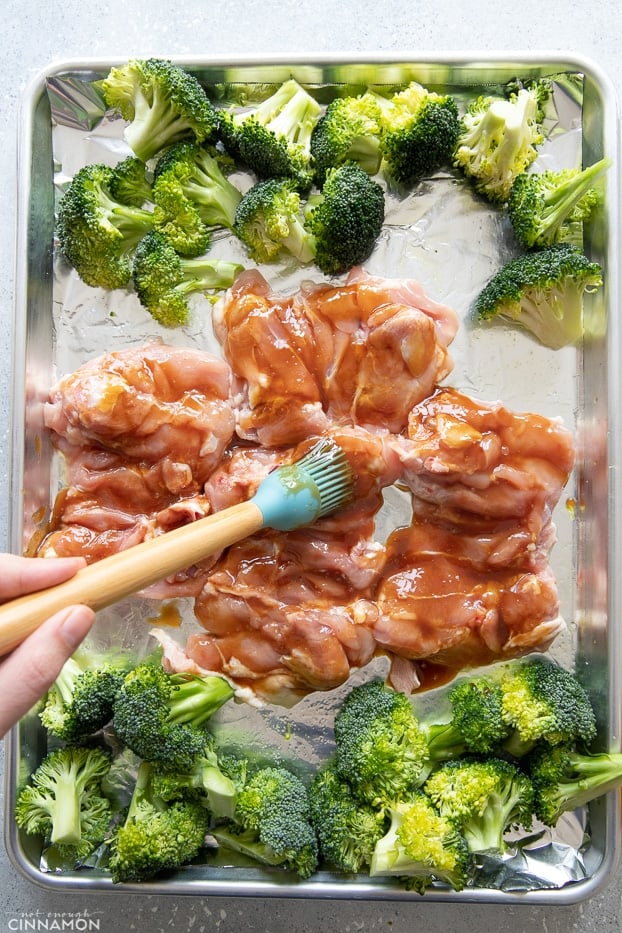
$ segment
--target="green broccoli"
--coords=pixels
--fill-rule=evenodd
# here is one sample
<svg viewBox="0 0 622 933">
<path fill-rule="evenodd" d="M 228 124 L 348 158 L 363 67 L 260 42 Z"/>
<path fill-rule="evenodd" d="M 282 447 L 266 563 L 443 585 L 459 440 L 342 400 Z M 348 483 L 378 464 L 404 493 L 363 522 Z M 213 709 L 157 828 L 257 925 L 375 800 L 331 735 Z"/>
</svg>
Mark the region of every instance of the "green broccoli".
<svg viewBox="0 0 622 933">
<path fill-rule="evenodd" d="M 553 745 L 580 740 L 588 744 L 596 735 L 596 724 L 595 715 L 589 696 L 574 674 L 559 665 L 544 658 L 534 658 L 507 666 L 500 680 L 502 699 L 502 715 L 510 730 L 503 744 L 504 749 L 517 757 L 522 757 L 540 742 Z"/>
<path fill-rule="evenodd" d="M 17 825 L 29 834 L 40 834 L 48 838 L 63 857 L 82 861 L 105 839 L 111 818 L 111 807 L 101 788 L 101 784 L 110 767 L 110 756 L 99 747 L 65 746 L 47 754 L 17 798 L 15 806 L 15 818 Z"/>
<path fill-rule="evenodd" d="M 509 830 L 520 825 L 530 828 L 533 816 L 534 796 L 531 780 L 514 765 L 504 759 L 489 757 L 480 760 L 467 758 L 456 759 L 446 762 L 431 774 L 423 788 L 441 815 L 452 821 L 459 829 L 466 841 L 470 851 L 474 853 L 488 851 L 503 853 L 507 847 L 504 837 Z"/>
<path fill-rule="evenodd" d="M 115 178 L 115 170 L 99 162 L 80 168 L 60 198 L 57 217 L 57 232 L 61 253 L 87 285 L 112 289 L 126 286 L 131 278 L 131 264 L 134 251 L 141 238 L 155 226 L 152 211 L 115 200 L 110 191 Z"/>
<path fill-rule="evenodd" d="M 509 727 L 503 717 L 501 688 L 497 680 L 491 676 L 479 675 L 459 682 L 449 690 L 449 700 L 451 707 L 451 724 L 464 744 L 463 751 L 485 755 L 493 753 L 509 733 Z"/>
<path fill-rule="evenodd" d="M 110 839 L 110 855 L 108 865 L 113 883 L 146 881 L 163 871 L 172 870 L 187 864 L 199 854 L 209 828 L 209 811 L 196 799 L 182 797 L 169 802 L 161 799 L 155 794 L 151 783 L 152 767 L 148 762 L 142 762 L 139 767 L 136 783 L 124 822 L 115 828 Z"/>
<path fill-rule="evenodd" d="M 458 109 L 455 99 L 451 95 L 435 93 L 414 81 L 390 98 L 376 97 L 382 116 L 381 149 L 384 169 L 390 178 L 402 185 L 412 186 L 432 174 L 445 164 L 450 165 L 460 129 Z"/>
<path fill-rule="evenodd" d="M 314 775 L 308 790 L 312 825 L 316 831 L 321 857 L 332 866 L 343 871 L 356 873 L 369 867 L 375 846 L 386 831 L 386 818 L 382 809 L 376 809 L 356 798 L 349 783 L 337 771 L 333 762 L 329 762 Z"/>
<path fill-rule="evenodd" d="M 184 255 L 197 256 L 206 251 L 209 245 L 213 228 L 232 228 L 241 193 L 229 180 L 225 173 L 230 166 L 231 160 L 214 148 L 191 142 L 180 142 L 170 147 L 157 162 L 154 172 L 153 196 L 155 203 L 154 213 L 158 230 L 166 235 L 176 250 Z"/>
<path fill-rule="evenodd" d="M 216 111 L 197 79 L 183 68 L 168 60 L 150 58 L 130 60 L 120 67 L 112 67 L 106 77 L 97 83 L 107 107 L 117 111 L 128 124 L 124 131 L 125 140 L 138 158 L 146 162 L 168 146 L 183 139 L 191 139 L 200 142 L 216 141 L 218 120 Z"/>
<path fill-rule="evenodd" d="M 313 129 L 321 114 L 321 107 L 314 97 L 294 79 L 287 79 L 267 99 L 244 110 L 238 108 L 222 109 L 219 113 L 220 134 L 226 149 L 236 160 L 240 160 L 261 179 L 277 177 L 293 178 L 301 191 L 308 191 L 314 178 L 310 146 Z"/>
<path fill-rule="evenodd" d="M 452 821 L 439 814 L 428 797 L 422 793 L 416 793 L 411 799 L 396 802 L 388 810 L 391 822 L 388 830 L 375 846 L 369 873 L 371 877 L 393 876 L 402 880 L 407 888 L 422 894 L 436 881 L 445 883 L 457 891 L 462 890 L 471 878 L 473 861 L 465 840 Z"/>
<path fill-rule="evenodd" d="M 343 273 L 367 260 L 372 252 L 382 229 L 385 209 L 385 197 L 383 188 L 355 163 L 344 163 L 327 171 L 324 184 L 320 192 L 309 197 L 305 210 L 305 229 L 312 235 L 314 242 L 315 263 L 325 273 L 331 275 Z"/>
<path fill-rule="evenodd" d="M 605 172 L 611 163 L 610 159 L 604 158 L 581 170 L 567 169 L 558 171 L 524 172 L 518 175 L 512 184 L 507 203 L 507 209 L 513 230 L 520 244 L 527 249 L 548 246 L 557 242 L 571 240 L 574 230 L 590 217 L 593 211 L 602 201 L 602 194 L 595 185 L 597 178 Z"/>
<path fill-rule="evenodd" d="M 431 717 L 418 718 L 418 728 L 426 743 L 424 758 L 425 764 L 421 774 L 421 784 L 429 772 L 439 763 L 469 753 L 487 754 L 496 750 L 500 742 L 509 733 L 509 727 L 502 718 L 501 689 L 494 679 L 481 675 L 466 681 L 462 681 L 452 687 L 448 694 L 451 713 L 450 719 L 438 721 Z"/>
<path fill-rule="evenodd" d="M 418 787 L 425 780 L 428 757 L 427 737 L 420 727 L 409 698 L 405 694 L 389 689 L 381 679 L 374 679 L 355 687 L 349 692 L 335 716 L 334 726 L 335 746 L 335 768 L 341 779 L 350 783 L 357 798 L 376 808 L 406 795 Z"/>
<path fill-rule="evenodd" d="M 258 262 L 273 262 L 288 252 L 304 264 L 314 257 L 314 240 L 304 227 L 300 196 L 292 179 L 276 178 L 259 181 L 246 192 L 237 207 L 233 229 L 238 238 L 244 243 L 253 259 Z"/>
<path fill-rule="evenodd" d="M 151 781 L 154 794 L 161 799 L 168 802 L 184 797 L 194 797 L 208 807 L 213 820 L 233 819 L 237 789 L 236 784 L 221 766 L 215 742 L 211 735 L 206 734 L 203 749 L 197 754 L 188 770 L 180 771 L 173 770 L 159 762 L 153 762 Z"/>
<path fill-rule="evenodd" d="M 542 93 L 541 86 L 536 84 L 528 88 L 524 87 L 506 97 L 498 97 L 491 95 L 481 95 L 471 102 L 462 118 L 453 156 L 454 165 L 464 173 L 473 183 L 476 191 L 493 203 L 506 203 L 515 178 L 527 169 L 537 156 L 537 148 L 544 140 L 540 122 L 541 117 Z"/>
<path fill-rule="evenodd" d="M 233 820 L 218 825 L 211 830 L 219 845 L 245 855 L 263 864 L 283 867 L 305 880 L 316 870 L 318 862 L 318 844 L 315 832 L 312 826 L 307 789 L 300 778 L 285 767 L 266 765 L 251 773 L 243 787 L 238 789 Z"/>
<path fill-rule="evenodd" d="M 186 325 L 190 316 L 189 297 L 194 293 L 203 293 L 223 290 L 231 286 L 243 267 L 237 263 L 205 257 L 186 258 L 179 255 L 165 236 L 156 231 L 150 231 L 139 243 L 135 252 L 133 267 L 133 282 L 140 302 L 162 326 L 171 327 Z"/>
<path fill-rule="evenodd" d="M 84 650 L 75 653 L 63 666 L 56 680 L 47 693 L 39 715 L 40 720 L 49 733 L 69 743 L 78 742 L 92 735 L 105 726 L 112 718 L 114 701 L 118 690 L 128 670 L 129 662 Z"/>
<path fill-rule="evenodd" d="M 587 753 L 580 751 L 571 744 L 562 744 L 554 746 L 540 746 L 530 758 L 529 771 L 534 789 L 534 810 L 538 819 L 546 825 L 554 827 L 563 813 L 586 805 L 594 800 L 615 790 L 622 786 L 622 753 Z"/>
<path fill-rule="evenodd" d="M 161 762 L 172 771 L 191 771 L 197 756 L 204 751 L 206 739 L 206 725 L 211 716 L 233 696 L 233 690 L 225 679 L 216 675 L 198 676 L 168 673 L 160 665 L 144 662 L 137 665 L 127 674 L 115 698 L 112 726 L 121 741 L 144 760 Z"/>
<path fill-rule="evenodd" d="M 373 175 L 378 172 L 381 162 L 381 137 L 382 111 L 375 94 L 367 92 L 358 96 L 337 97 L 330 101 L 324 113 L 314 127 L 311 138 L 310 148 L 313 161 L 315 182 L 322 187 L 328 170 L 346 162 L 354 162 L 368 174 Z"/>
<path fill-rule="evenodd" d="M 152 182 L 144 162 L 134 156 L 128 156 L 114 166 L 109 187 L 110 195 L 118 202 L 136 207 L 141 207 L 152 202 L 153 198 Z"/>
<path fill-rule="evenodd" d="M 545 346 L 555 349 L 578 342 L 583 337 L 583 294 L 595 291 L 602 283 L 602 271 L 598 263 L 592 262 L 575 246 L 565 243 L 558 243 L 532 252 L 522 254 L 506 262 L 488 282 L 476 298 L 474 305 L 474 313 L 477 320 L 484 323 L 496 320 L 507 321 L 523 328 Z"/>
</svg>

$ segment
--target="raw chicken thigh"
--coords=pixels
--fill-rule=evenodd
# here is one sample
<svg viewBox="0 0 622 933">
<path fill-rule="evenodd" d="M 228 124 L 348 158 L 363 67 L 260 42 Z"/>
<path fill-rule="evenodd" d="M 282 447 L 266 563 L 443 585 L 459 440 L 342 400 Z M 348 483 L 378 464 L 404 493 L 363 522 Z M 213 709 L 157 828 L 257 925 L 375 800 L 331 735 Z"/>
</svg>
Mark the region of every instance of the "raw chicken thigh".
<svg viewBox="0 0 622 933">
<path fill-rule="evenodd" d="M 65 460 L 67 485 L 61 493 L 49 533 L 40 548 L 41 555 L 80 555 L 92 561 L 209 513 L 211 507 L 202 487 L 219 463 L 234 433 L 236 385 L 228 364 L 212 354 L 185 348 L 174 348 L 155 341 L 146 346 L 104 354 L 65 377 L 52 389 L 45 411 L 45 422 Z M 197 567 L 186 572 L 150 590 L 150 595 L 193 595 L 201 586 Z"/>
<path fill-rule="evenodd" d="M 39 550 L 42 555 L 79 553 L 92 560 L 250 498 L 269 471 L 299 459 L 319 436 L 331 436 L 344 450 L 356 477 L 353 501 L 340 512 L 287 534 L 267 529 L 149 589 L 146 596 L 191 596 L 197 624 L 183 644 L 159 631 L 168 669 L 224 673 L 246 696 L 288 705 L 312 690 L 331 690 L 378 655 L 389 656 L 392 685 L 410 692 L 448 679 L 464 668 L 547 648 L 563 626 L 556 583 L 548 559 L 557 535 L 552 515 L 574 466 L 574 439 L 560 421 L 475 399 L 442 384 L 454 366 L 448 351 L 459 325 L 455 311 L 429 298 L 417 282 L 382 278 L 356 268 L 341 285 L 306 283 L 295 293 L 279 297 L 258 271 L 243 272 L 214 311 L 214 331 L 224 357 L 158 343 L 106 354 L 61 380 L 51 391 L 45 419 L 67 468 L 67 484 L 58 497 L 50 529 Z"/>
</svg>

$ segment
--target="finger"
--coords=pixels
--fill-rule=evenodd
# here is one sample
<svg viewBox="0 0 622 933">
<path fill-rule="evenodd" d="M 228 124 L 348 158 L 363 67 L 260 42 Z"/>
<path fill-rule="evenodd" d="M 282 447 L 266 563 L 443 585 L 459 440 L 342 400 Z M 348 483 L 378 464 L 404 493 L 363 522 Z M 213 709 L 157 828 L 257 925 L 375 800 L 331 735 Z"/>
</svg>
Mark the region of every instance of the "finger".
<svg viewBox="0 0 622 933">
<path fill-rule="evenodd" d="M 0 554 L 0 601 L 5 600 L 61 583 L 71 577 L 86 564 L 85 560 L 79 557 L 57 558 L 42 559 L 25 557 L 9 554 Z"/>
<path fill-rule="evenodd" d="M 67 608 L 56 614 L 44 623 L 0 663 L 0 693 L 2 700 L 0 711 L 0 736 L 4 735 L 21 717 L 25 715 L 46 692 L 57 677 L 64 663 L 74 652 L 89 632 L 96 614 L 88 607 L 81 605 Z"/>
</svg>

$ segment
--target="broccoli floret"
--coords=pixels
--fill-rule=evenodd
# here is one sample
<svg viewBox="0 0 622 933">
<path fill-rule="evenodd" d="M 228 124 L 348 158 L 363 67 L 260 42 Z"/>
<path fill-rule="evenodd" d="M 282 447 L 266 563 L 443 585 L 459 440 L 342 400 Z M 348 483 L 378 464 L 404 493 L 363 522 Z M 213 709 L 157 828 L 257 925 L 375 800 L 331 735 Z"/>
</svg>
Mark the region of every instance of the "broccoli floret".
<svg viewBox="0 0 622 933">
<path fill-rule="evenodd" d="M 382 110 L 375 94 L 368 92 L 357 96 L 338 97 L 329 102 L 325 111 L 316 124 L 313 130 L 310 147 L 313 160 L 315 181 L 321 187 L 329 169 L 346 162 L 356 162 L 369 176 L 378 173 L 382 157 L 380 144 L 382 121 Z"/>
<path fill-rule="evenodd" d="M 369 867 L 375 846 L 386 831 L 386 818 L 382 809 L 376 809 L 356 798 L 349 783 L 338 774 L 332 761 L 315 774 L 308 791 L 312 824 L 316 831 L 321 857 L 331 865 L 345 872 L 358 872 Z"/>
<path fill-rule="evenodd" d="M 454 153 L 454 164 L 472 181 L 477 192 L 493 203 L 507 202 L 514 179 L 528 168 L 537 156 L 537 146 L 545 140 L 540 126 L 542 97 L 540 86 L 534 85 L 510 94 L 507 98 L 488 95 L 481 95 L 471 102 L 461 121 Z"/>
<path fill-rule="evenodd" d="M 403 185 L 411 186 L 432 174 L 445 164 L 451 164 L 453 153 L 457 142 L 460 126 L 457 104 L 452 96 L 431 91 L 416 82 L 411 82 L 407 87 L 387 99 L 377 96 L 382 115 L 381 149 L 383 158 L 383 167 L 390 178 Z"/>
<path fill-rule="evenodd" d="M 111 185 L 115 177 L 113 169 L 103 164 L 95 163 L 80 168 L 62 195 L 58 204 L 57 231 L 60 249 L 65 258 L 76 270 L 81 279 L 88 285 L 113 289 L 125 286 L 130 281 L 132 256 L 139 241 L 155 225 L 152 211 L 116 201 L 111 193 Z"/>
<path fill-rule="evenodd" d="M 602 283 L 602 271 L 598 263 L 592 262 L 576 247 L 567 243 L 558 243 L 532 252 L 524 253 L 506 262 L 484 287 L 475 300 L 474 313 L 479 322 L 488 322 L 496 319 L 516 324 L 526 330 L 545 346 L 555 350 L 578 341 L 583 337 L 583 294 L 595 291 Z"/>
<path fill-rule="evenodd" d="M 465 751 L 484 755 L 492 753 L 508 735 L 509 727 L 503 718 L 501 686 L 493 677 L 481 675 L 459 682 L 449 691 L 449 700 L 452 712 L 451 724 L 463 741 Z"/>
<path fill-rule="evenodd" d="M 114 166 L 109 187 L 110 193 L 114 199 L 123 204 L 139 207 L 152 202 L 153 198 L 152 183 L 148 175 L 145 163 L 133 156 L 129 156 Z"/>
<path fill-rule="evenodd" d="M 250 764 L 249 759 L 239 754 L 223 752 L 221 748 L 218 753 L 218 760 L 219 766 L 224 775 L 231 780 L 235 788 L 236 793 L 245 785 L 248 777 Z"/>
<path fill-rule="evenodd" d="M 458 826 L 471 852 L 493 851 L 502 854 L 507 847 L 504 837 L 509 830 L 520 825 L 530 827 L 533 817 L 534 795 L 530 779 L 514 765 L 504 759 L 489 757 L 481 760 L 457 759 L 446 762 L 431 774 L 423 788 L 440 813 Z"/>
<path fill-rule="evenodd" d="M 218 123 L 217 113 L 197 79 L 181 67 L 168 60 L 150 58 L 145 60 L 131 59 L 120 67 L 112 67 L 106 77 L 97 84 L 108 107 L 119 112 L 128 123 L 124 132 L 125 139 L 135 155 L 145 163 L 160 151 L 178 141 L 189 138 L 199 142 L 210 142 L 216 139 Z"/>
<path fill-rule="evenodd" d="M 224 678 L 214 675 L 198 676 L 168 673 L 158 664 L 140 663 L 127 674 L 115 698 L 112 726 L 121 741 L 145 761 L 159 761 L 172 770 L 182 772 L 191 770 L 197 756 L 203 752 L 206 740 L 206 725 L 211 716 L 233 696 L 231 685 Z"/>
<path fill-rule="evenodd" d="M 611 165 L 611 160 L 604 158 L 582 170 L 568 169 L 558 171 L 524 172 L 517 176 L 511 187 L 507 204 L 507 209 L 514 233 L 521 245 L 527 248 L 547 246 L 557 242 L 570 240 L 575 229 L 588 219 L 592 212 L 602 201 L 602 195 L 595 185 L 596 180 Z"/>
<path fill-rule="evenodd" d="M 198 256 L 208 248 L 213 228 L 232 228 L 241 193 L 229 180 L 225 173 L 231 164 L 231 160 L 215 149 L 191 142 L 180 142 L 169 148 L 158 161 L 154 173 L 153 195 L 155 203 L 154 213 L 158 229 L 165 234 L 177 251 L 186 255 Z"/>
<path fill-rule="evenodd" d="M 437 763 L 451 759 L 467 753 L 489 754 L 495 750 L 500 742 L 510 731 L 502 716 L 501 697 L 500 686 L 491 677 L 479 676 L 467 681 L 463 681 L 452 687 L 448 694 L 452 717 L 446 722 L 431 722 L 421 719 L 419 725 L 425 735 L 428 747 L 428 769 L 431 770 Z"/>
<path fill-rule="evenodd" d="M 462 890 L 469 880 L 472 872 L 472 857 L 465 840 L 452 821 L 439 814 L 428 797 L 422 793 L 417 793 L 410 800 L 397 802 L 389 808 L 391 822 L 388 831 L 376 844 L 372 858 L 369 873 L 371 877 L 395 876 L 403 880 L 407 888 L 423 893 L 436 881 L 444 882 L 457 891 Z"/>
<path fill-rule="evenodd" d="M 167 327 L 182 326 L 188 322 L 190 314 L 188 299 L 193 293 L 203 293 L 223 290 L 231 286 L 243 267 L 237 263 L 205 257 L 187 258 L 179 255 L 165 236 L 156 231 L 151 231 L 141 240 L 136 249 L 133 267 L 133 281 L 140 302 L 159 323 Z"/>
<path fill-rule="evenodd" d="M 261 180 L 251 187 L 242 197 L 235 214 L 234 232 L 247 248 L 251 257 L 258 262 L 273 262 L 288 252 L 304 264 L 314 257 L 314 240 L 304 227 L 300 196 L 293 180 L 282 178 Z"/>
<path fill-rule="evenodd" d="M 166 766 L 156 762 L 153 763 L 151 782 L 154 794 L 166 802 L 193 796 L 207 807 L 214 820 L 233 819 L 237 789 L 235 782 L 222 769 L 213 737 L 207 734 L 203 748 L 196 756 L 190 769 L 183 771 L 172 771 Z"/>
<path fill-rule="evenodd" d="M 47 754 L 17 798 L 15 808 L 15 818 L 17 825 L 29 834 L 41 834 L 49 839 L 63 857 L 78 860 L 86 858 L 105 838 L 111 818 L 111 807 L 101 788 L 101 783 L 110 768 L 110 756 L 101 749 L 79 746 L 65 746 Z"/>
<path fill-rule="evenodd" d="M 225 147 L 233 157 L 240 160 L 261 178 L 286 177 L 293 178 L 302 192 L 309 189 L 313 179 L 313 171 L 310 146 L 313 129 L 321 114 L 321 107 L 314 97 L 293 78 L 284 82 L 265 100 L 245 110 L 233 109 L 220 111 L 220 131 Z"/>
<path fill-rule="evenodd" d="M 51 734 L 70 743 L 78 742 L 92 735 L 106 725 L 112 718 L 115 697 L 126 674 L 129 664 L 125 662 L 86 651 L 75 652 L 63 666 L 58 677 L 46 695 L 44 704 L 39 714 L 42 723 Z"/>
<path fill-rule="evenodd" d="M 383 188 L 355 163 L 345 163 L 328 171 L 324 184 L 320 192 L 309 197 L 305 211 L 305 227 L 314 239 L 315 263 L 325 273 L 330 275 L 343 273 L 367 260 L 372 252 L 382 229 L 385 209 L 385 197 Z"/>
<path fill-rule="evenodd" d="M 307 789 L 298 776 L 281 766 L 264 766 L 253 772 L 248 778 L 244 786 L 238 790 L 233 820 L 213 828 L 213 834 L 220 845 L 246 855 L 263 864 L 278 866 L 296 873 L 302 879 L 308 878 L 316 870 L 318 862 L 318 842 L 311 820 Z"/>
<path fill-rule="evenodd" d="M 552 746 L 541 746 L 532 754 L 530 762 L 530 773 L 535 795 L 534 811 L 538 819 L 546 825 L 554 827 L 564 812 L 580 808 L 622 786 L 622 754 L 617 752 L 587 754 L 568 744 Z"/>
<path fill-rule="evenodd" d="M 428 757 L 427 739 L 419 724 L 407 695 L 388 688 L 382 680 L 374 679 L 352 689 L 336 713 L 334 724 L 335 746 L 335 767 L 341 779 L 350 783 L 357 798 L 375 807 L 403 797 L 418 787 L 425 780 Z"/>
<path fill-rule="evenodd" d="M 155 794 L 151 783 L 152 765 L 143 761 L 139 767 L 136 783 L 126 817 L 124 822 L 116 828 L 110 839 L 110 856 L 108 865 L 113 883 L 146 881 L 160 872 L 177 868 L 186 864 L 198 855 L 204 843 L 209 826 L 209 811 L 195 799 L 181 797 L 170 802 L 162 800 Z"/>
<path fill-rule="evenodd" d="M 506 750 L 517 757 L 522 757 L 539 742 L 555 745 L 580 740 L 588 744 L 596 735 L 596 723 L 594 711 L 588 694 L 573 674 L 557 664 L 541 657 L 508 666 L 500 681 L 502 696 L 502 715 L 511 732 L 502 745 Z"/>
<path fill-rule="evenodd" d="M 428 764 L 430 772 L 438 763 L 467 754 L 489 755 L 497 753 L 511 730 L 503 715 L 502 692 L 497 676 L 479 675 L 459 682 L 448 691 L 448 698 L 451 710 L 451 719 L 444 723 L 420 721 L 420 726 L 426 736 L 428 747 Z"/>
</svg>

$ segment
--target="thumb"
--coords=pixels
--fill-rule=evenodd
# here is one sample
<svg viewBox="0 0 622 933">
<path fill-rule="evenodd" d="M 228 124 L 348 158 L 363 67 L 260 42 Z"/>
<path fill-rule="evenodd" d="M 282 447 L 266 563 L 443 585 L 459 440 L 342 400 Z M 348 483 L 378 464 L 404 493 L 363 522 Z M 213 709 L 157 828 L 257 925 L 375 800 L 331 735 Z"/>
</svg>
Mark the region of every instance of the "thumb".
<svg viewBox="0 0 622 933">
<path fill-rule="evenodd" d="M 56 679 L 64 663 L 74 652 L 90 630 L 95 617 L 93 610 L 86 606 L 80 605 L 67 608 L 52 616 L 7 656 L 0 664 L 0 692 L 4 698 L 0 712 L 0 736 L 4 735 L 22 716 L 26 714 L 45 693 Z"/>
</svg>

